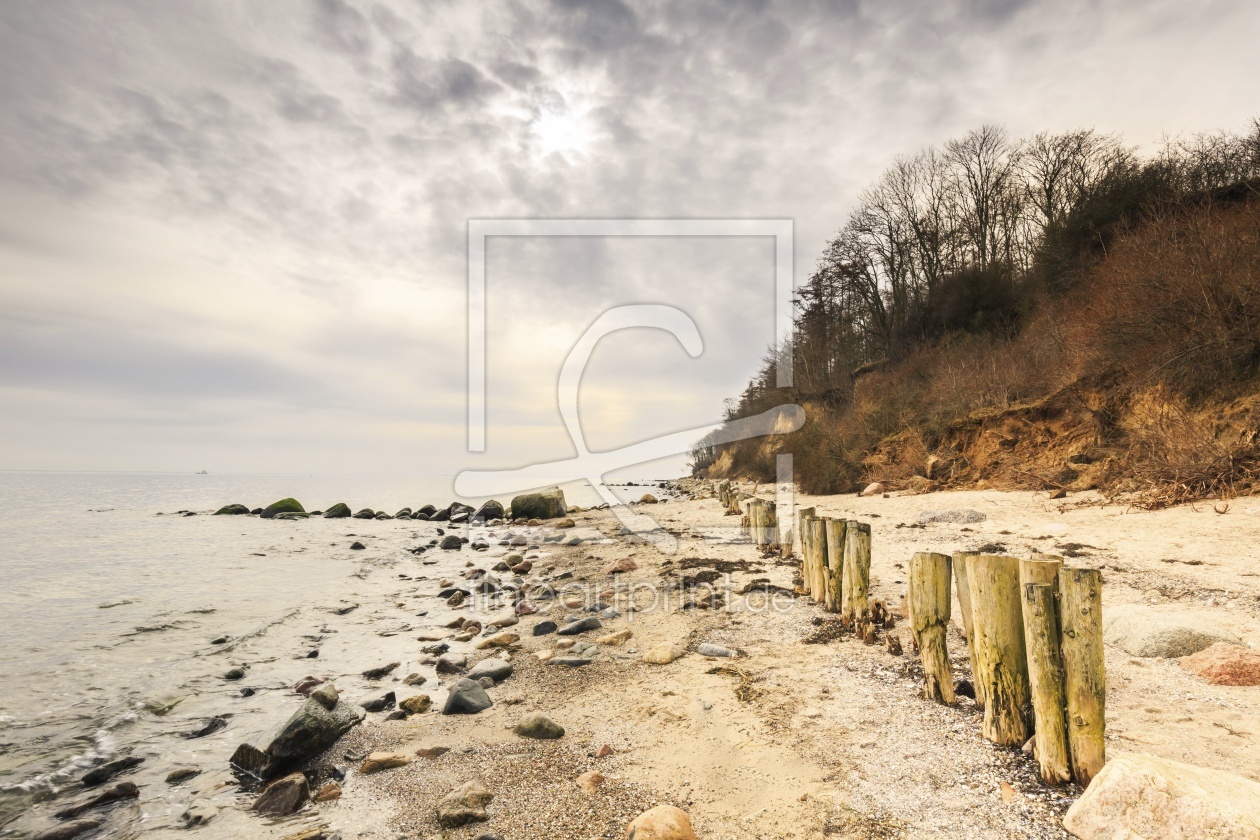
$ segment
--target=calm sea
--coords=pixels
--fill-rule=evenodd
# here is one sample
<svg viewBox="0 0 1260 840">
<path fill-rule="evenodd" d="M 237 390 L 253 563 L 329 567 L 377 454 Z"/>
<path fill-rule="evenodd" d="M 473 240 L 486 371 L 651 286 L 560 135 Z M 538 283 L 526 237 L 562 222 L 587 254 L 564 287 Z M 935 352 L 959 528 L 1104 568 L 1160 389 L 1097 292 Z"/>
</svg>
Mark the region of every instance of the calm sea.
<svg viewBox="0 0 1260 840">
<path fill-rule="evenodd" d="M 252 508 L 292 495 L 313 511 L 340 502 L 389 512 L 430 503 L 441 507 L 454 500 L 451 477 L 53 473 L 0 473 L 0 681 L 0 837 L 18 830 L 23 812 L 60 805 L 85 768 L 107 757 L 145 748 L 231 706 L 240 721 L 268 708 L 265 692 L 241 702 L 238 685 L 222 685 L 221 674 L 234 664 L 262 657 L 280 661 L 266 687 L 272 689 L 313 667 L 299 658 L 333 606 L 349 599 L 385 598 L 385 586 L 397 587 L 398 570 L 442 573 L 442 566 L 421 568 L 405 549 L 431 537 L 437 526 L 415 521 L 312 520 L 288 523 L 249 517 L 209 516 L 222 505 L 240 502 Z M 242 733 L 230 732 L 183 751 L 163 746 L 149 763 L 157 768 L 198 761 L 221 767 Z M 327 646 L 319 667 L 351 674 L 375 664 L 348 644 Z M 599 499 L 588 485 L 564 485 L 570 504 L 592 505 Z M 349 551 L 352 535 L 368 542 L 369 551 Z M 449 572 L 460 570 L 466 557 L 453 555 Z M 379 633 L 365 609 L 363 631 Z M 166 715 L 153 714 L 174 700 L 178 704 Z M 211 644 L 224 635 L 232 644 Z"/>
</svg>

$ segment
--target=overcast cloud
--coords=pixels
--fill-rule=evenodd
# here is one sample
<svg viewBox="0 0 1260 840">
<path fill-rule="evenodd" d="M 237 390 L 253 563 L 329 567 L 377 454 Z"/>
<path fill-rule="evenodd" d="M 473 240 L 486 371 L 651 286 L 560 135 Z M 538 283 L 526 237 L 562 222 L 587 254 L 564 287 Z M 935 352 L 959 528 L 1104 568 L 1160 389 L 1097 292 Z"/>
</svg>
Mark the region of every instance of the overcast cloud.
<svg viewBox="0 0 1260 840">
<path fill-rule="evenodd" d="M 422 3 L 405 0 L 216 0 L 212 2 L 5 0 L 0 14 L 0 468 L 452 473 L 466 466 L 493 468 L 572 455 L 556 406 L 555 374 L 575 339 L 608 306 L 663 302 L 683 307 L 699 324 L 706 352 L 693 361 L 668 334 L 633 330 L 607 338 L 586 372 L 581 404 L 588 444 L 601 450 L 713 421 L 746 381 L 773 338 L 773 248 L 771 239 L 492 240 L 488 262 L 489 451 L 473 457 L 465 451 L 466 231 L 469 218 L 787 218 L 795 221 L 797 279 L 802 278 L 861 190 L 894 158 L 992 121 L 1017 134 L 1095 126 L 1143 147 L 1166 133 L 1241 127 L 1255 114 L 1260 4 L 1241 2 L 653 2 Z"/>
</svg>

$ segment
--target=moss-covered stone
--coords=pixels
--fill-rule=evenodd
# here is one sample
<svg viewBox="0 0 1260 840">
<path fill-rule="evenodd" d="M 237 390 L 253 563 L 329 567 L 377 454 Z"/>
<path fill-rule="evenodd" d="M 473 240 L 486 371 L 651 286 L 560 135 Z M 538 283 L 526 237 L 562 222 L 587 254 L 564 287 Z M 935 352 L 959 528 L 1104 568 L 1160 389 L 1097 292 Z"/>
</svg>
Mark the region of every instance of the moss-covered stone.
<svg viewBox="0 0 1260 840">
<path fill-rule="evenodd" d="M 563 491 L 557 487 L 553 487 L 539 493 L 525 494 L 514 497 L 511 504 L 511 514 L 514 519 L 552 519 L 564 517 L 567 512 Z"/>
<path fill-rule="evenodd" d="M 242 504 L 229 504 L 216 511 L 215 515 L 250 515 L 250 509 L 246 506 Z"/>
<path fill-rule="evenodd" d="M 369 508 L 365 508 L 357 512 L 353 516 L 354 519 L 376 519 L 376 512 Z"/>
<path fill-rule="evenodd" d="M 352 516 L 350 508 L 344 503 L 337 503 L 327 509 L 323 514 L 323 518 L 348 518 Z"/>
<path fill-rule="evenodd" d="M 306 512 L 301 503 L 292 498 L 285 498 L 270 505 L 263 510 L 261 514 L 261 518 L 273 518 L 277 515 L 283 513 L 300 513 L 305 514 Z"/>
</svg>

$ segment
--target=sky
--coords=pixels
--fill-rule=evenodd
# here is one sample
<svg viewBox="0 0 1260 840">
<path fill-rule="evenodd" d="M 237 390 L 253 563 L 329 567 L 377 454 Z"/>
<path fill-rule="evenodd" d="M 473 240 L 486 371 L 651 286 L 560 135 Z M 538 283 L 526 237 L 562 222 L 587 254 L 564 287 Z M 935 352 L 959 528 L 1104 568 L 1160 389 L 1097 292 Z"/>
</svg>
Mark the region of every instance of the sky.
<svg viewBox="0 0 1260 840">
<path fill-rule="evenodd" d="M 1260 3 L 1245 2 L 942 0 L 938 2 L 423 2 L 412 0 L 5 0 L 0 15 L 0 469 L 436 474 L 515 467 L 574 455 L 557 403 L 557 376 L 566 354 L 601 312 L 625 304 L 654 303 L 680 307 L 697 325 L 705 347 L 695 359 L 661 330 L 625 330 L 602 339 L 583 375 L 580 408 L 586 445 L 601 451 L 717 421 L 774 341 L 774 240 L 767 237 L 661 238 L 490 238 L 486 261 L 487 449 L 467 452 L 467 230 L 471 219 L 791 219 L 796 282 L 802 281 L 862 190 L 895 158 L 992 122 L 1017 135 L 1092 127 L 1148 149 L 1164 135 L 1246 127 L 1258 107 Z M 630 470 L 637 475 L 678 474 L 683 456 Z"/>
</svg>

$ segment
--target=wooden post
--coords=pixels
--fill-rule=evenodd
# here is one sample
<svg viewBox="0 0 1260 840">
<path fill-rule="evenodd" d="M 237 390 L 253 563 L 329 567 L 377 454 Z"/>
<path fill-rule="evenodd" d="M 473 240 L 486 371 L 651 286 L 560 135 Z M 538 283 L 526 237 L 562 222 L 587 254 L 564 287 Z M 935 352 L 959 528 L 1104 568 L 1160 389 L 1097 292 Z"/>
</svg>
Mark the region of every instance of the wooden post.
<svg viewBox="0 0 1260 840">
<path fill-rule="evenodd" d="M 967 573 L 971 599 L 977 686 L 983 683 L 985 700 L 983 733 L 990 741 L 1003 746 L 1019 747 L 1029 738 L 1028 725 L 1023 716 L 1023 709 L 1030 700 L 1019 581 L 1019 560 L 1012 557 L 980 555 L 969 559 Z"/>
<path fill-rule="evenodd" d="M 810 577 L 808 583 L 810 595 L 814 602 L 821 603 L 825 600 L 826 585 L 825 572 L 827 561 L 827 546 L 826 523 L 825 519 L 815 517 L 810 520 Z"/>
<path fill-rule="evenodd" d="M 751 534 L 754 545 L 761 549 L 765 544 L 766 507 L 764 500 L 753 498 L 750 502 L 749 508 L 750 512 Z"/>
<path fill-rule="evenodd" d="M 843 562 L 841 612 L 842 617 L 853 619 L 861 618 L 867 608 L 871 554 L 871 525 L 855 520 L 848 520 L 846 527 L 845 553 Z"/>
<path fill-rule="evenodd" d="M 830 612 L 839 612 L 843 594 L 843 569 L 847 524 L 844 519 L 826 519 L 827 554 L 828 564 L 828 585 L 826 595 L 826 609 Z"/>
<path fill-rule="evenodd" d="M 925 678 L 924 697 L 950 705 L 954 704 L 953 675 L 947 648 L 946 629 L 951 613 L 951 558 L 947 555 L 920 551 L 912 557 L 909 572 L 909 597 L 911 630 L 919 647 Z"/>
<path fill-rule="evenodd" d="M 1031 560 L 1020 560 L 1020 584 L 1021 592 L 1029 583 L 1046 584 L 1052 585 L 1057 595 L 1057 584 L 1058 572 L 1062 565 L 1062 558 L 1056 558 L 1049 555 L 1034 553 Z"/>
<path fill-rule="evenodd" d="M 800 570 L 803 592 L 808 593 L 810 576 L 810 560 L 812 555 L 810 547 L 810 541 L 811 531 L 808 523 L 814 518 L 815 508 L 808 508 L 798 511 L 796 519 L 796 525 L 799 536 L 801 557 Z"/>
<path fill-rule="evenodd" d="M 792 553 L 794 538 L 795 540 L 794 530 L 798 525 L 791 527 L 786 527 L 786 518 L 780 517 L 776 511 L 777 543 L 779 547 L 780 556 L 787 559 Z"/>
<path fill-rule="evenodd" d="M 1060 634 L 1065 682 L 1068 745 L 1073 779 L 1084 788 L 1105 764 L 1105 703 L 1106 693 L 1101 604 L 1102 576 L 1099 570 L 1063 568 L 1059 575 L 1061 628 Z"/>
<path fill-rule="evenodd" d="M 1041 583 L 1032 582 L 1023 585 L 1023 616 L 1031 696 L 1035 719 L 1035 744 L 1042 782 L 1052 785 L 1064 783 L 1070 779 L 1065 724 L 1065 699 L 1056 610 L 1055 586 L 1049 582 Z"/>
<path fill-rule="evenodd" d="M 767 501 L 765 504 L 766 524 L 765 522 L 766 534 L 766 550 L 771 550 L 775 548 L 779 545 L 779 507 L 773 501 Z"/>
<path fill-rule="evenodd" d="M 967 644 L 976 704 L 981 711 L 984 707 L 982 683 L 977 677 L 976 660 L 973 641 L 972 609 L 967 569 L 970 558 L 978 556 L 977 552 L 965 552 L 954 552 L 951 564 L 960 611 L 959 615 Z"/>
</svg>

